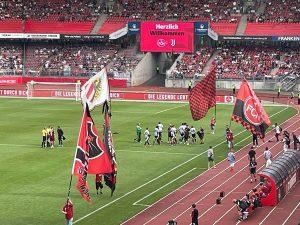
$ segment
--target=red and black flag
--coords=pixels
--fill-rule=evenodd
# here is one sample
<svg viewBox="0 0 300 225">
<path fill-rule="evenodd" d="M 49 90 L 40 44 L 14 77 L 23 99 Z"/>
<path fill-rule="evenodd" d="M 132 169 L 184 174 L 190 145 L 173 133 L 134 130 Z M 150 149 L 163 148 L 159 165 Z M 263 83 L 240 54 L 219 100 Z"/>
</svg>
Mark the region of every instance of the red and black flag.
<svg viewBox="0 0 300 225">
<path fill-rule="evenodd" d="M 105 102 L 103 106 L 104 118 L 104 143 L 111 160 L 111 168 L 113 170 L 109 173 L 105 173 L 104 175 L 104 179 L 105 183 L 111 190 L 111 196 L 112 196 L 115 190 L 116 186 L 117 166 L 116 160 L 115 149 L 113 143 L 112 133 L 110 127 L 110 119 L 111 113 L 110 115 L 109 108 L 107 102 Z"/>
<path fill-rule="evenodd" d="M 193 120 L 199 120 L 205 116 L 210 108 L 214 107 L 216 104 L 216 98 L 215 100 L 216 92 L 216 77 L 215 70 L 212 70 L 205 78 L 194 87 L 192 89 L 190 92 L 189 99 L 190 108 Z"/>
<path fill-rule="evenodd" d="M 77 184 L 76 186 L 80 193 L 83 198 L 84 199 L 89 202 L 91 201 L 90 195 L 89 193 L 89 189 L 86 178 L 87 178 L 87 174 L 89 161 L 89 153 L 88 140 L 87 142 L 88 136 L 87 132 L 88 128 L 88 117 L 89 111 L 88 113 L 88 108 L 85 108 L 82 119 L 77 144 L 77 148 L 73 163 L 72 174 L 77 176 L 78 178 Z"/>
<path fill-rule="evenodd" d="M 111 159 L 110 154 L 106 150 L 105 146 L 101 140 L 93 120 L 91 117 L 89 109 L 87 103 L 83 114 L 77 145 L 77 149 L 73 164 L 72 173 L 73 174 L 78 176 L 78 181 L 76 186 L 80 193 L 84 199 L 90 202 L 91 200 L 89 193 L 88 185 L 86 179 L 88 174 L 99 174 L 110 173 L 112 172 Z"/>
<path fill-rule="evenodd" d="M 250 86 L 246 79 L 244 79 L 240 87 L 239 91 L 237 95 L 235 104 L 233 112 L 231 119 L 238 123 L 239 123 L 252 133 L 258 135 L 262 138 L 264 137 L 266 129 L 271 125 L 271 123 L 268 115 L 265 111 L 260 101 Z"/>
</svg>

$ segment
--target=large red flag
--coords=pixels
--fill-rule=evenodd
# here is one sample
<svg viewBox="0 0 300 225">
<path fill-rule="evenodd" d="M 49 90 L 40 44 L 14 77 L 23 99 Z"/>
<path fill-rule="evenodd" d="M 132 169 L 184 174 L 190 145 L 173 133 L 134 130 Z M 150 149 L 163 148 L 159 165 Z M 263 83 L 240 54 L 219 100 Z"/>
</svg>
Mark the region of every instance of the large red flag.
<svg viewBox="0 0 300 225">
<path fill-rule="evenodd" d="M 238 92 L 234 109 L 232 116 L 232 119 L 243 126 L 248 130 L 254 134 L 256 134 L 263 138 L 266 130 L 271 124 L 268 114 L 265 111 L 260 101 L 245 78 L 242 83 Z"/>
<path fill-rule="evenodd" d="M 212 70 L 208 75 L 191 90 L 189 97 L 190 108 L 193 120 L 198 120 L 204 117 L 207 113 L 210 108 L 216 105 L 216 98 L 215 100 L 216 92 L 216 79 L 215 70 Z"/>
<path fill-rule="evenodd" d="M 116 159 L 115 151 L 113 143 L 112 133 L 110 127 L 110 115 L 109 108 L 107 102 L 105 102 L 103 106 L 104 116 L 105 123 L 104 130 L 104 142 L 107 150 L 111 158 L 111 165 L 112 171 L 109 173 L 104 174 L 104 179 L 105 183 L 111 190 L 111 194 L 112 196 L 114 192 L 116 187 L 117 166 Z"/>
<path fill-rule="evenodd" d="M 77 145 L 77 149 L 73 164 L 72 173 L 73 174 L 78 176 L 78 181 L 76 186 L 83 198 L 88 201 L 91 201 L 89 193 L 88 185 L 86 179 L 88 174 L 103 174 L 112 172 L 111 160 L 110 156 L 105 147 L 99 136 L 98 132 L 91 116 L 87 104 L 83 114 Z"/>
</svg>

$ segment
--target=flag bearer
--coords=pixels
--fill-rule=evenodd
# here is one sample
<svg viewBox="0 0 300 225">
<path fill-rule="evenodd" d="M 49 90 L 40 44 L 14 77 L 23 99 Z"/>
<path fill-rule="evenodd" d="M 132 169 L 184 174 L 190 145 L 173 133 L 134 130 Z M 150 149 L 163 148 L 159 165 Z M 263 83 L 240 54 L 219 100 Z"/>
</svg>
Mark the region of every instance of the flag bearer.
<svg viewBox="0 0 300 225">
<path fill-rule="evenodd" d="M 72 225 L 73 223 L 73 205 L 72 201 L 68 198 L 66 203 L 64 207 L 63 207 L 61 211 L 62 211 L 63 214 L 65 214 L 66 224 L 68 225 Z"/>
<path fill-rule="evenodd" d="M 95 179 L 95 183 L 97 194 L 98 196 L 99 192 L 99 188 L 100 190 L 100 194 L 102 194 L 103 185 L 102 182 L 102 175 L 100 174 L 96 174 Z"/>
</svg>

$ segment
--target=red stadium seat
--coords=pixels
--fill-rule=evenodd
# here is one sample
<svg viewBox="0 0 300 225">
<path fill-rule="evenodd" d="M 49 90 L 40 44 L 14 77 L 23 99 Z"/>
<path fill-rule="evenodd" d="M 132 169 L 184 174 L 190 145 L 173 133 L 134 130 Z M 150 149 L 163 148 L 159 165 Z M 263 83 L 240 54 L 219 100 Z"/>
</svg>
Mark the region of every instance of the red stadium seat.
<svg viewBox="0 0 300 225">
<path fill-rule="evenodd" d="M 247 35 L 260 35 L 264 36 L 265 35 L 270 36 L 275 35 L 273 36 L 278 36 L 282 35 L 287 36 L 292 35 L 290 36 L 296 35 L 296 36 L 300 35 L 300 23 L 247 23 L 247 26 L 244 34 Z"/>
<path fill-rule="evenodd" d="M 0 19 L 0 32 L 6 33 L 4 32 L 11 33 L 21 33 L 22 31 L 22 20 L 18 19 L 8 19 L 10 20 L 5 20 L 1 21 Z"/>
<path fill-rule="evenodd" d="M 237 23 L 220 22 L 216 23 L 218 22 L 213 22 L 210 24 L 212 29 L 216 32 L 221 35 L 235 35 L 237 28 Z"/>
<path fill-rule="evenodd" d="M 89 34 L 91 31 L 93 27 L 94 23 L 92 22 L 66 22 L 52 21 L 48 20 L 42 21 L 29 20 L 25 22 L 25 32 L 28 33 L 47 33 L 68 34 Z"/>
<path fill-rule="evenodd" d="M 100 28 L 98 32 L 98 34 L 110 34 L 116 31 L 125 27 L 128 21 L 128 18 L 122 17 L 109 17 Z"/>
</svg>

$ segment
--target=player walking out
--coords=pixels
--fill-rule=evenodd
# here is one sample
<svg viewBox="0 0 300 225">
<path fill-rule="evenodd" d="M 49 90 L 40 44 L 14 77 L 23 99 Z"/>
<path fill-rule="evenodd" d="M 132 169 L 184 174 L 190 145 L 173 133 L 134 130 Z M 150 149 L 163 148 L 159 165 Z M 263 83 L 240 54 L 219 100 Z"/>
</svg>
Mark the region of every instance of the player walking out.
<svg viewBox="0 0 300 225">
<path fill-rule="evenodd" d="M 204 144 L 204 135 L 205 133 L 203 128 L 201 126 L 200 129 L 197 133 L 199 137 L 200 141 L 200 144 Z"/>
<path fill-rule="evenodd" d="M 141 142 L 141 135 L 142 129 L 140 125 L 140 123 L 138 123 L 136 127 L 136 135 L 137 135 L 135 139 L 133 140 L 139 143 Z"/>
<path fill-rule="evenodd" d="M 192 142 L 195 143 L 196 141 L 196 129 L 192 126 L 191 125 L 190 131 L 192 138 Z"/>
<path fill-rule="evenodd" d="M 153 146 L 156 142 L 159 146 L 160 144 L 159 129 L 157 125 L 154 130 L 154 138 L 155 138 L 153 142 Z"/>
<path fill-rule="evenodd" d="M 173 126 L 175 125 L 171 126 L 170 132 L 171 138 L 171 145 L 173 145 L 177 144 L 176 133 L 177 132 L 175 126 Z"/>
<path fill-rule="evenodd" d="M 147 127 L 144 133 L 145 143 L 144 144 L 145 148 L 147 144 L 149 146 L 150 145 L 149 141 L 150 137 L 150 133 L 148 129 Z"/>
<path fill-rule="evenodd" d="M 160 122 L 158 122 L 158 126 L 157 124 L 158 128 L 158 129 L 159 143 L 162 141 L 163 124 Z"/>
</svg>

